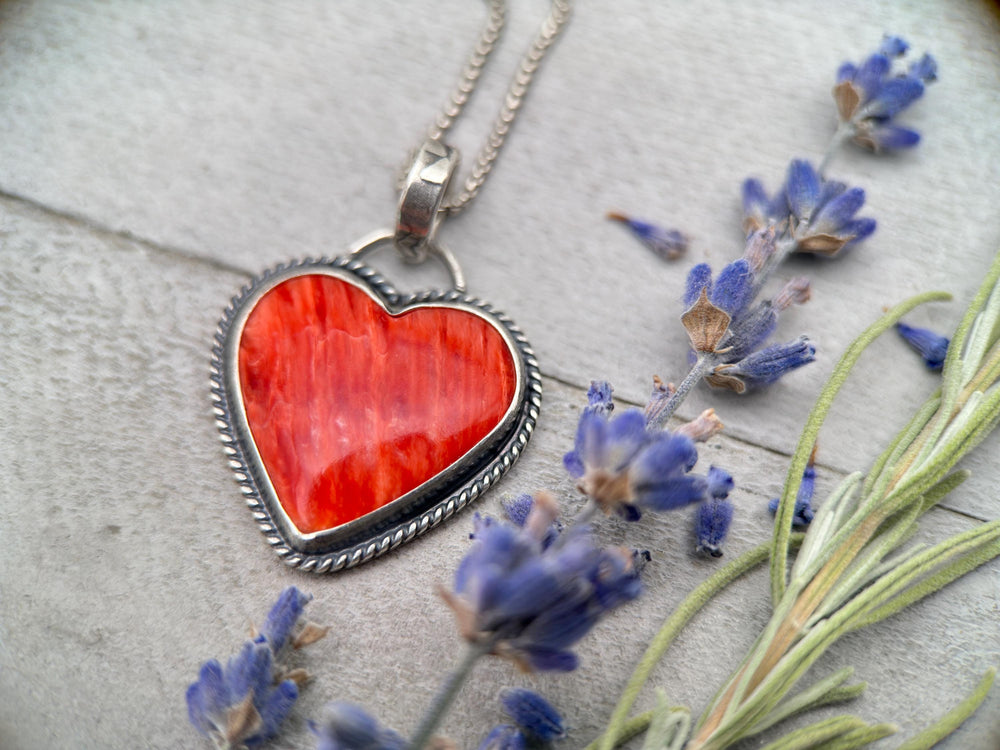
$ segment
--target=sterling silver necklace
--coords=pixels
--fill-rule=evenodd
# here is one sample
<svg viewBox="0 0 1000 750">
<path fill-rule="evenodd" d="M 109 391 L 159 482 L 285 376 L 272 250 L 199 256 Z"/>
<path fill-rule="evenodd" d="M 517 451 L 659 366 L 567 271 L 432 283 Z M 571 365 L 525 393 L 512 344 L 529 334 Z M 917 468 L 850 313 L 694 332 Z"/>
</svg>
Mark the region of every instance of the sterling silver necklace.
<svg viewBox="0 0 1000 750">
<path fill-rule="evenodd" d="M 259 275 L 232 300 L 219 325 L 212 357 L 212 395 L 225 450 L 255 521 L 270 546 L 288 565 L 317 573 L 342 570 L 372 559 L 418 536 L 455 514 L 495 484 L 521 454 L 534 428 L 540 407 L 541 383 L 537 364 L 527 340 L 507 316 L 466 292 L 464 275 L 455 256 L 435 238 L 442 219 L 463 210 L 476 198 L 497 159 L 541 61 L 570 18 L 569 0 L 556 0 L 510 84 L 501 109 L 471 171 L 454 197 L 447 193 L 460 157 L 444 140 L 473 91 L 505 24 L 505 0 L 491 0 L 489 18 L 453 92 L 402 176 L 395 226 L 362 238 L 340 256 L 282 264 Z M 409 264 L 437 258 L 451 275 L 452 289 L 403 294 L 365 261 L 370 252 L 391 245 Z"/>
</svg>

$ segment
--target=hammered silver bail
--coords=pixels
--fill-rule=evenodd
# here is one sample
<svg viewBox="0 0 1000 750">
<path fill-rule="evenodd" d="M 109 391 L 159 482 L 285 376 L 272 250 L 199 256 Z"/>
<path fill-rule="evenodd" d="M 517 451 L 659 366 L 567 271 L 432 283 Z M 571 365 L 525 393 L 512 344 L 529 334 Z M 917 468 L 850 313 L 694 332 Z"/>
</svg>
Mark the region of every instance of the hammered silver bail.
<svg viewBox="0 0 1000 750">
<path fill-rule="evenodd" d="M 428 140 L 423 143 L 404 180 L 399 202 L 394 240 L 397 249 L 406 261 L 412 263 L 421 263 L 427 258 L 429 246 L 441 217 L 441 205 L 452 176 L 457 168 L 460 160 L 458 151 L 436 140 Z"/>
</svg>

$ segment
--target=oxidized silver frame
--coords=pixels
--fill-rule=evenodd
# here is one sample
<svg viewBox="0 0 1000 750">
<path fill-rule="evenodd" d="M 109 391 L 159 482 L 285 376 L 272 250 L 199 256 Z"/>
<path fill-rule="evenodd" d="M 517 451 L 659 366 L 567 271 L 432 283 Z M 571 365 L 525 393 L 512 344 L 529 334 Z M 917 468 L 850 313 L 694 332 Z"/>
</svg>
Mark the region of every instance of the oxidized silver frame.
<svg viewBox="0 0 1000 750">
<path fill-rule="evenodd" d="M 241 290 L 224 312 L 216 333 L 211 364 L 211 394 L 224 449 L 253 517 L 268 543 L 287 565 L 320 574 L 344 570 L 377 557 L 431 529 L 471 503 L 494 484 L 517 460 L 534 430 L 541 403 L 541 380 L 535 356 L 523 334 L 509 318 L 486 302 L 457 291 L 428 291 L 401 295 L 384 277 L 355 257 L 340 256 L 332 259 L 307 259 L 267 271 Z M 244 324 L 256 304 L 271 288 L 292 277 L 319 273 L 337 277 L 362 289 L 392 316 L 420 306 L 462 309 L 487 321 L 501 334 L 514 360 L 517 386 L 513 401 L 500 423 L 458 461 L 414 490 L 365 516 L 329 530 L 304 534 L 294 526 L 279 502 L 256 447 L 245 415 L 238 373 L 238 347 Z"/>
</svg>

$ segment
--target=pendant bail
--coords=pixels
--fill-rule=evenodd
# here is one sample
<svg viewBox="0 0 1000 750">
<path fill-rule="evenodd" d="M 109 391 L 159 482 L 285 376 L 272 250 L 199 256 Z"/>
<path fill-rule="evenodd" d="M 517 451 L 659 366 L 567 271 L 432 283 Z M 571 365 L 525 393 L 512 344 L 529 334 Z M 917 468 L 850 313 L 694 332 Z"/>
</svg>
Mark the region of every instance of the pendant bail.
<svg viewBox="0 0 1000 750">
<path fill-rule="evenodd" d="M 421 263 L 427 258 L 429 246 L 441 217 L 440 207 L 452 176 L 461 160 L 458 151 L 437 140 L 428 140 L 423 143 L 404 181 L 399 202 L 394 240 L 397 250 L 408 263 Z"/>
</svg>

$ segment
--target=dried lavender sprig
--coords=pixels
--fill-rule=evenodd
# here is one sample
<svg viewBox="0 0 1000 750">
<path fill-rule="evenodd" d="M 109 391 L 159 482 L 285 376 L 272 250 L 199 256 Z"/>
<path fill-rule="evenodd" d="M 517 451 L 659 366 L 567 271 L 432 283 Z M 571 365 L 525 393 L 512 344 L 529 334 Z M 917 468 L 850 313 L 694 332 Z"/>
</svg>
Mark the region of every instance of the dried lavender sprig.
<svg viewBox="0 0 1000 750">
<path fill-rule="evenodd" d="M 422 750 L 429 742 L 435 730 L 447 712 L 475 664 L 480 658 L 488 653 L 493 646 L 487 641 L 468 645 L 458 665 L 448 673 L 429 707 L 425 713 L 408 746 L 414 750 Z"/>
<path fill-rule="evenodd" d="M 478 659 L 489 654 L 509 659 L 526 671 L 572 671 L 579 661 L 571 649 L 607 612 L 636 598 L 641 592 L 636 557 L 632 550 L 597 548 L 586 527 L 572 527 L 553 537 L 552 528 L 559 511 L 554 497 L 538 492 L 521 524 L 508 523 L 477 515 L 472 547 L 456 569 L 453 589 L 439 588 L 439 592 L 455 616 L 458 631 L 469 647 L 459 666 L 448 676 L 409 744 L 412 750 L 419 750 L 426 745 Z"/>
<path fill-rule="evenodd" d="M 650 423 L 650 429 L 662 429 L 693 387 L 702 379 L 708 380 L 710 384 L 743 393 L 749 388 L 770 384 L 791 370 L 812 361 L 816 350 L 806 336 L 781 344 L 765 345 L 777 324 L 778 314 L 792 304 L 801 304 L 809 298 L 809 283 L 802 279 L 793 279 L 772 299 L 752 304 L 767 276 L 775 266 L 767 262 L 778 251 L 774 228 L 768 227 L 751 234 L 743 257 L 727 265 L 715 279 L 706 263 L 697 265 L 689 272 L 684 298 L 688 310 L 680 317 L 697 358 L 688 373 L 663 404 L 659 404 Z"/>
<path fill-rule="evenodd" d="M 305 670 L 288 668 L 283 662 L 288 649 L 298 649 L 324 638 L 329 629 L 301 619 L 305 608 L 312 597 L 292 586 L 285 589 L 269 612 L 260 630 L 253 629 L 250 638 L 236 655 L 231 657 L 224 666 L 214 658 L 201 665 L 198 679 L 187 688 L 186 696 L 189 718 L 194 727 L 221 749 L 242 747 L 247 744 L 258 744 L 274 736 L 289 714 L 301 688 L 310 677 Z"/>
<path fill-rule="evenodd" d="M 667 398 L 672 391 L 656 380 L 650 404 L 643 413 L 633 408 L 611 418 L 611 385 L 605 382 L 594 381 L 588 393 L 589 404 L 581 413 L 573 450 L 565 454 L 563 463 L 579 491 L 588 499 L 569 524 L 569 529 L 589 523 L 600 510 L 606 515 L 616 514 L 627 521 L 638 521 L 646 511 L 660 512 L 676 510 L 691 505 L 698 505 L 696 527 L 697 551 L 719 557 L 733 514 L 732 504 L 727 499 L 734 486 L 732 475 L 713 465 L 704 476 L 691 473 L 699 457 L 695 442 L 703 442 L 719 432 L 723 426 L 712 410 L 707 410 L 695 420 L 673 431 L 662 430 L 657 424 L 659 401 Z"/>
<path fill-rule="evenodd" d="M 769 198 L 758 181 L 749 179 L 744 185 L 745 226 L 750 232 L 743 257 L 725 267 L 714 280 L 707 264 L 696 265 L 689 274 L 683 301 L 689 307 L 681 319 L 697 357 L 687 376 L 657 414 L 658 426 L 664 425 L 696 383 L 704 378 L 713 386 L 744 392 L 748 387 L 771 384 L 786 373 L 813 360 L 815 349 L 806 337 L 778 345 L 763 346 L 776 327 L 778 313 L 793 304 L 802 304 L 810 298 L 808 280 L 793 278 L 773 299 L 750 305 L 775 269 L 792 252 L 835 254 L 871 235 L 876 223 L 868 218 L 855 218 L 864 201 L 864 191 L 838 183 L 824 182 L 808 162 L 794 159 L 789 168 L 786 183 L 774 198 Z"/>
<path fill-rule="evenodd" d="M 864 190 L 824 179 L 823 174 L 836 150 L 849 140 L 875 152 L 916 146 L 920 134 L 895 124 L 894 118 L 923 94 L 925 85 L 937 79 L 937 63 L 927 54 L 903 71 L 893 70 L 892 58 L 901 57 L 910 46 L 900 37 L 886 36 L 878 50 L 858 66 L 846 62 L 839 70 L 834 95 L 842 122 L 832 137 L 817 170 L 801 159 L 791 162 L 785 186 L 775 195 L 769 197 L 758 180 L 749 179 L 743 185 L 744 227 L 749 234 L 770 227 L 778 233 L 765 255 L 748 246 L 744 258 L 752 262 L 752 297 L 759 293 L 770 274 L 793 252 L 831 256 L 871 235 L 876 225 L 871 218 L 854 216 L 865 200 Z M 738 322 L 732 319 L 737 315 L 714 299 L 703 302 L 691 294 L 692 280 L 690 275 L 685 300 L 690 318 L 685 322 L 696 357 L 691 369 L 657 415 L 657 426 L 663 426 L 698 382 L 706 378 L 712 385 L 743 392 L 748 385 L 772 383 L 785 373 L 809 361 L 803 345 L 768 352 L 763 363 L 742 356 L 759 347 L 774 328 L 765 310 Z M 723 356 L 719 349 L 730 348 L 724 338 L 738 345 L 743 341 L 745 350 Z M 641 221 L 641 236 L 669 234 Z M 694 280 L 711 281 L 707 267 L 695 267 Z"/>
<path fill-rule="evenodd" d="M 564 465 L 571 476 L 577 480 L 577 487 L 590 501 L 607 514 L 614 513 L 630 521 L 637 521 L 644 511 L 669 511 L 703 500 L 709 491 L 706 478 L 690 473 L 699 457 L 694 441 L 685 435 L 658 430 L 648 431 L 645 415 L 634 408 L 612 418 L 584 410 L 579 422 L 574 448 L 564 456 Z"/>
<path fill-rule="evenodd" d="M 912 148 L 920 142 L 920 134 L 914 130 L 900 125 L 895 121 L 897 116 L 923 95 L 926 85 L 937 79 L 937 63 L 931 55 L 926 54 L 903 69 L 897 62 L 909 51 L 909 44 L 901 37 L 886 35 L 877 50 L 858 65 L 848 62 L 842 64 L 837 73 L 837 84 L 832 92 L 837 106 L 840 123 L 820 165 L 823 172 L 840 145 L 849 141 L 874 153 Z"/>
</svg>

